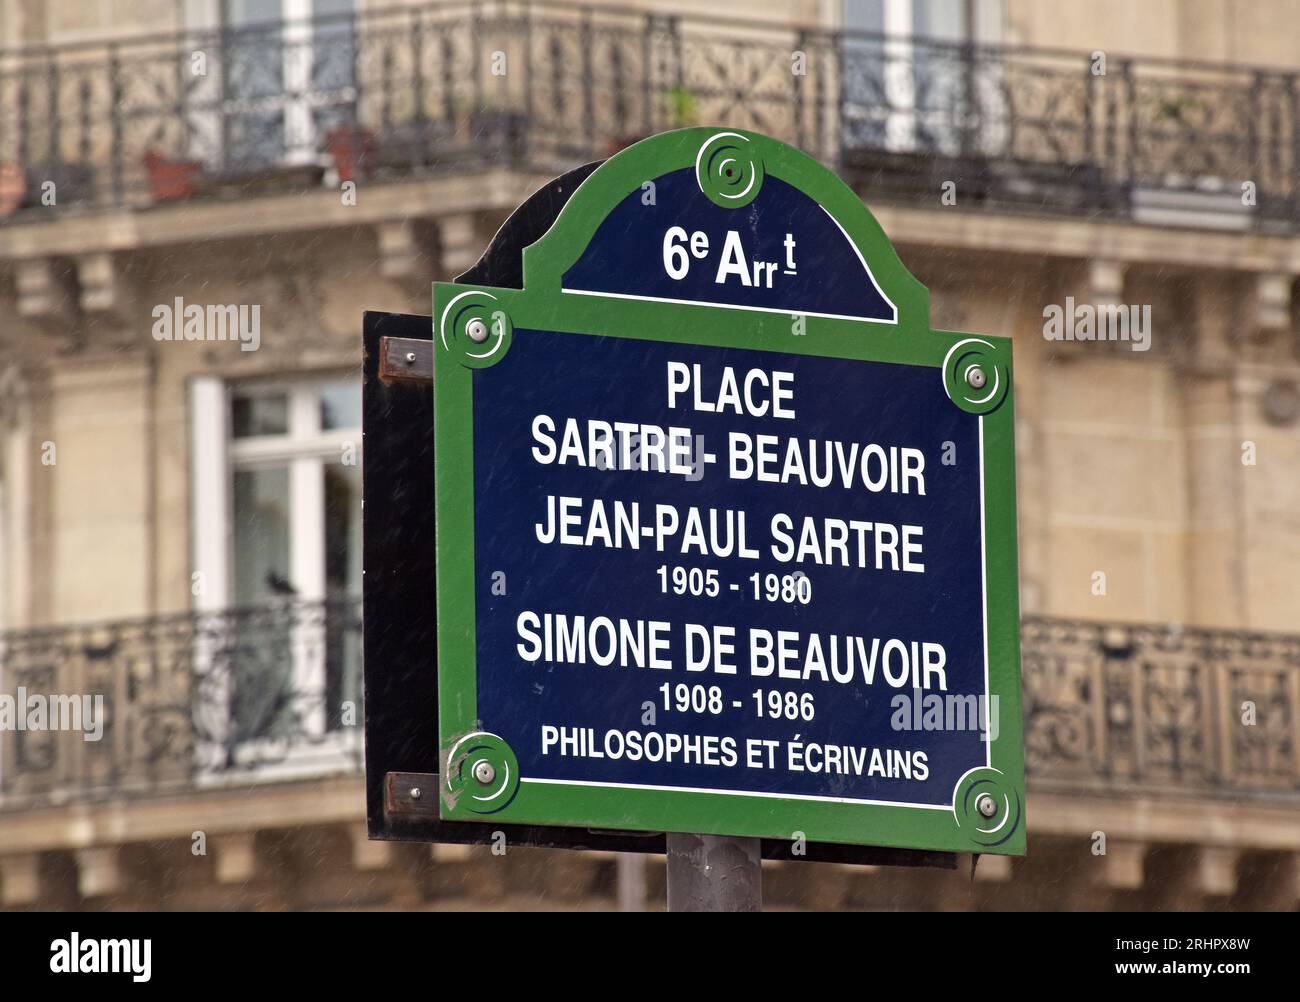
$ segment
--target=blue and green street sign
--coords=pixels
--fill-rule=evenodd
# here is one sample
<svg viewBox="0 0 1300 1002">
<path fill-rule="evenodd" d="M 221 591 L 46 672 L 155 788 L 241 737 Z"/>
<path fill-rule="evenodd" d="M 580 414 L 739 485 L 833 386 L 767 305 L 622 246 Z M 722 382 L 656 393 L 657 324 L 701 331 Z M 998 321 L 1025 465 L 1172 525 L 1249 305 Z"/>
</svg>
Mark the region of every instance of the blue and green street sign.
<svg viewBox="0 0 1300 1002">
<path fill-rule="evenodd" d="M 580 185 L 547 233 L 525 250 L 522 289 L 438 283 L 433 290 L 440 810 L 443 820 L 707 833 L 965 852 L 1024 854 L 1025 833 L 1019 666 L 1011 344 L 1007 338 L 931 330 L 927 291 L 907 271 L 863 202 L 831 172 L 797 150 L 753 133 L 695 128 L 648 138 L 605 162 Z"/>
</svg>

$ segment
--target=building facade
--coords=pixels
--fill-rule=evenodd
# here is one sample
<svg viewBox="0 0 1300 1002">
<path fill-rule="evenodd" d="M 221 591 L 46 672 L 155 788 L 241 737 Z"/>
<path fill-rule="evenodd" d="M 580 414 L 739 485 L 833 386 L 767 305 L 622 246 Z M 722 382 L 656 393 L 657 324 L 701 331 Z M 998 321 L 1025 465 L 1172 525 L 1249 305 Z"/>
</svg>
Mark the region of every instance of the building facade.
<svg viewBox="0 0 1300 1002">
<path fill-rule="evenodd" d="M 1039 0 L 752 0 L 717 18 L 690 5 L 328 0 L 0 0 L 0 692 L 102 693 L 108 722 L 99 742 L 78 734 L 0 731 L 0 904 L 7 908 L 598 907 L 662 902 L 662 860 L 635 865 L 602 855 L 368 842 L 360 772 L 360 320 L 363 309 L 429 313 L 430 284 L 468 269 L 513 207 L 553 176 L 663 129 L 709 123 L 762 131 L 813 153 L 859 191 L 932 299 L 935 327 L 1011 335 L 1015 344 L 1030 856 L 950 872 L 782 863 L 765 869 L 769 905 L 823 908 L 1295 908 L 1300 900 L 1300 366 L 1295 278 L 1300 269 L 1300 4 L 1291 0 L 1060 4 Z"/>
</svg>

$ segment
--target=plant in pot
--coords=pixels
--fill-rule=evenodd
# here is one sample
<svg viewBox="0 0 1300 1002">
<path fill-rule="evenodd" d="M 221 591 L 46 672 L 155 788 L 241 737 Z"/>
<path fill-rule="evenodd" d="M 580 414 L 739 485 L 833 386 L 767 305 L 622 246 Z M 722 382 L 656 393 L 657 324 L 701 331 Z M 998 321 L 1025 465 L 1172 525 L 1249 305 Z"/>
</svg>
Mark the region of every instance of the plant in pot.
<svg viewBox="0 0 1300 1002">
<path fill-rule="evenodd" d="M 675 129 L 691 127 L 698 124 L 698 99 L 694 92 L 687 88 L 673 88 L 662 92 L 661 97 L 663 104 L 663 119 L 668 123 L 666 128 Z M 643 132 L 632 134 L 621 134 L 610 137 L 605 143 L 605 155 L 611 156 L 647 137 Z"/>
<path fill-rule="evenodd" d="M 1190 94 L 1162 94 L 1152 100 L 1150 114 L 1152 129 L 1151 141 L 1158 144 L 1162 149 L 1177 148 L 1191 136 L 1205 129 L 1202 123 L 1208 110 L 1202 101 Z M 1191 187 L 1196 179 L 1180 170 L 1166 170 L 1164 179 L 1166 186 L 1173 188 Z"/>
<path fill-rule="evenodd" d="M 671 129 L 676 129 L 692 127 L 698 124 L 697 98 L 693 91 L 681 87 L 671 89 L 665 92 L 664 99 L 666 110 L 666 116 Z"/>
</svg>

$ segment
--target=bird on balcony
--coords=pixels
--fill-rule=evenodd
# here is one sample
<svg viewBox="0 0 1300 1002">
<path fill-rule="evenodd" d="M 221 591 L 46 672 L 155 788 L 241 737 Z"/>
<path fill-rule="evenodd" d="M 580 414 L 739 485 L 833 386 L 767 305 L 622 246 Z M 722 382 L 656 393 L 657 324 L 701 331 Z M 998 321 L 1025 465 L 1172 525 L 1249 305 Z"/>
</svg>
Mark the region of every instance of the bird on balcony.
<svg viewBox="0 0 1300 1002">
<path fill-rule="evenodd" d="M 296 597 L 298 593 L 296 589 L 289 581 L 274 570 L 269 570 L 265 576 L 265 584 L 273 595 L 285 597 Z"/>
</svg>

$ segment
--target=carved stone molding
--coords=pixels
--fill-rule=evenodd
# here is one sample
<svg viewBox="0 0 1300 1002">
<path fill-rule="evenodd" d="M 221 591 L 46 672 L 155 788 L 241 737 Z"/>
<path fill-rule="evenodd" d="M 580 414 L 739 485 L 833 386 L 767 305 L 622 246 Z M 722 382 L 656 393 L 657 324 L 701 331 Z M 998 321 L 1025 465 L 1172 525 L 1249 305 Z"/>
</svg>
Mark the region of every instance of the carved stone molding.
<svg viewBox="0 0 1300 1002">
<path fill-rule="evenodd" d="M 1292 276 L 1284 273 L 1266 273 L 1256 276 L 1254 292 L 1254 320 L 1256 330 L 1262 333 L 1290 330 L 1291 324 L 1291 292 Z"/>
<path fill-rule="evenodd" d="M 1148 846 L 1144 843 L 1112 840 L 1104 857 L 1103 878 L 1106 885 L 1114 890 L 1136 890 L 1141 888 L 1145 877 L 1145 859 Z"/>
<path fill-rule="evenodd" d="M 438 222 L 439 261 L 438 274 L 440 279 L 448 281 L 473 266 L 483 250 L 482 242 L 478 236 L 477 215 L 470 213 L 442 217 Z"/>
<path fill-rule="evenodd" d="M 77 299 L 76 284 L 72 271 L 65 262 L 54 258 L 34 258 L 19 262 L 16 267 L 17 312 L 19 317 L 34 324 L 43 333 L 57 338 L 59 350 L 72 350 L 78 342 L 77 330 L 80 318 Z"/>
<path fill-rule="evenodd" d="M 0 905 L 7 908 L 34 904 L 39 896 L 40 886 L 40 856 L 34 852 L 0 858 Z"/>
<path fill-rule="evenodd" d="M 1203 846 L 1198 849 L 1196 873 L 1199 889 L 1203 894 L 1217 896 L 1230 896 L 1237 890 L 1237 874 L 1236 869 L 1240 854 L 1236 848 Z"/>
<path fill-rule="evenodd" d="M 118 846 L 89 848 L 78 850 L 75 855 L 77 864 L 79 891 L 83 897 L 109 896 L 119 892 L 122 885 Z"/>
<path fill-rule="evenodd" d="M 133 282 L 126 277 L 120 266 L 120 259 L 108 252 L 98 252 L 79 256 L 75 261 L 80 309 L 89 317 L 108 317 L 120 322 L 130 322 L 135 299 Z"/>
<path fill-rule="evenodd" d="M 21 422 L 28 413 L 31 400 L 30 384 L 27 375 L 21 366 L 12 362 L 0 368 L 0 425 L 11 429 Z"/>
<path fill-rule="evenodd" d="M 1097 258 L 1088 260 L 1086 273 L 1088 293 L 1088 302 L 1095 306 L 1106 305 L 1117 305 L 1123 303 L 1124 291 L 1124 264 L 1116 260 Z"/>
<path fill-rule="evenodd" d="M 221 835 L 211 841 L 215 857 L 215 874 L 218 882 L 224 884 L 245 883 L 252 879 L 256 871 L 255 832 L 236 832 Z"/>
</svg>

